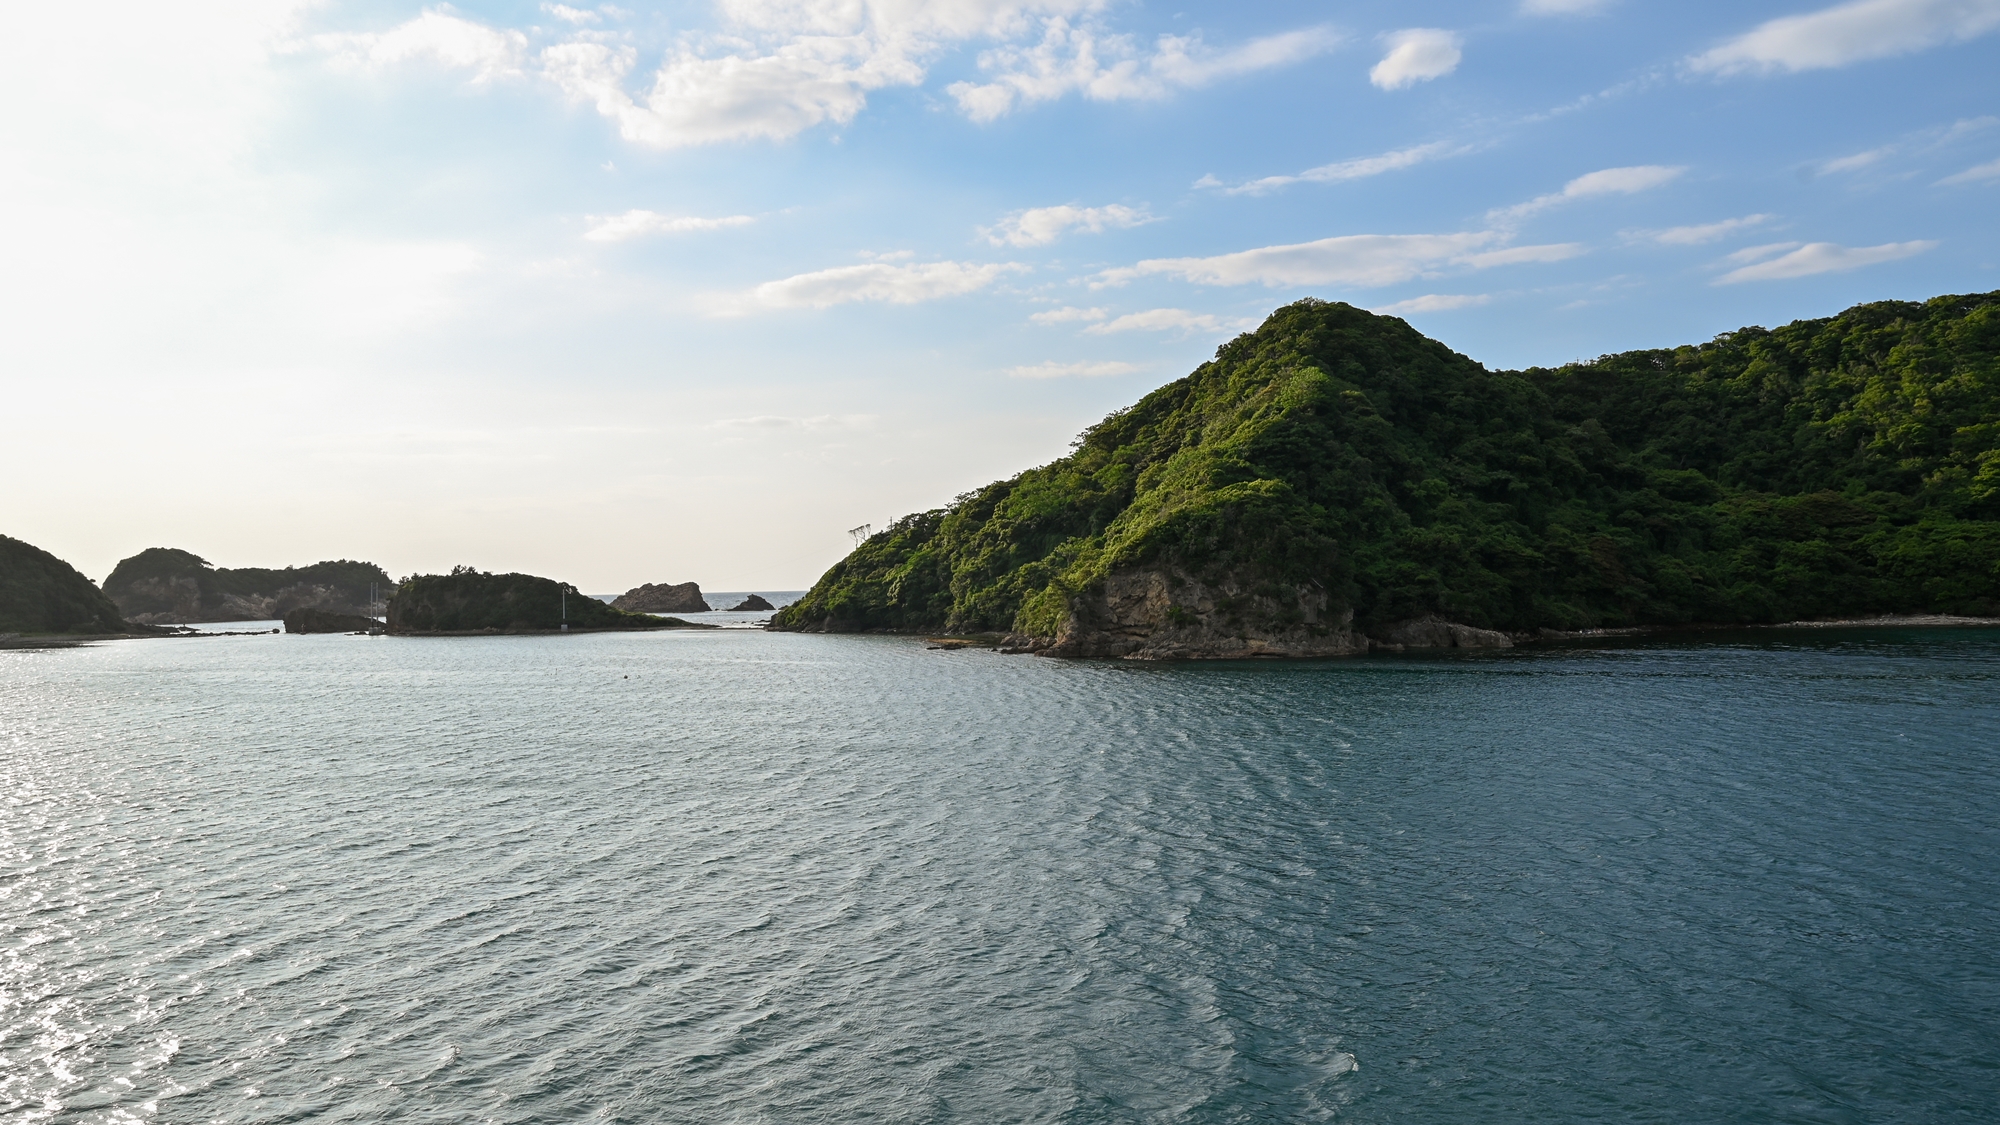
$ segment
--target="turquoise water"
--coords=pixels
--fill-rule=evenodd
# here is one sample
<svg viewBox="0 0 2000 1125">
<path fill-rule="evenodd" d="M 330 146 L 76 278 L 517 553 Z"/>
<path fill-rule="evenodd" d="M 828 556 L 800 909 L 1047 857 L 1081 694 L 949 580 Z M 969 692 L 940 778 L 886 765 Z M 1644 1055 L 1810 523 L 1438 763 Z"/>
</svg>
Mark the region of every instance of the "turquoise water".
<svg viewBox="0 0 2000 1125">
<path fill-rule="evenodd" d="M 910 639 L 725 632 L 433 640 L 279 635 L 123 642 L 70 650 L 0 652 L 0 1107 L 6 1121 L 699 1122 L 1995 1122 L 2000 1104 L 2000 629 L 1775 634 L 1469 657 L 1147 667 L 928 650 Z"/>
</svg>

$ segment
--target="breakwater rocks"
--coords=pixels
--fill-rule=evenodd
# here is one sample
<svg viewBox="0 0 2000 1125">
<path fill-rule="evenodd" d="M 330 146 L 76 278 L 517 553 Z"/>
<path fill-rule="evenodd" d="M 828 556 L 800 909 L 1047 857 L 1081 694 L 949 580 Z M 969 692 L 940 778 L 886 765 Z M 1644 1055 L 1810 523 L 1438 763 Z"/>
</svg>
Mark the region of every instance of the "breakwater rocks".
<svg viewBox="0 0 2000 1125">
<path fill-rule="evenodd" d="M 712 609 L 706 602 L 697 583 L 687 582 L 679 584 L 643 584 L 624 593 L 610 603 L 611 608 L 632 613 L 693 613 L 708 612 Z"/>
</svg>

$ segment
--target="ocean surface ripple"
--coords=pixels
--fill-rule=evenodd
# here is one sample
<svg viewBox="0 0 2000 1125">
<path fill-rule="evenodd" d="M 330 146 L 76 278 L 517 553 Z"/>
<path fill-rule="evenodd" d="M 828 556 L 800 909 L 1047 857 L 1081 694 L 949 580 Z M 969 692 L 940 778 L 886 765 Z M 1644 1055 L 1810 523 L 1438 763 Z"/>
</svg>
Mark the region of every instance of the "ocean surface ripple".
<svg viewBox="0 0 2000 1125">
<path fill-rule="evenodd" d="M 0 654 L 0 1112 L 6 1122 L 1454 1122 L 1993 1122 L 2000 1119 L 2000 629 L 1761 634 L 1463 657 L 1147 667 L 928 650 L 910 639 L 727 632 L 435 640 L 280 635 L 146 641 Z"/>
</svg>

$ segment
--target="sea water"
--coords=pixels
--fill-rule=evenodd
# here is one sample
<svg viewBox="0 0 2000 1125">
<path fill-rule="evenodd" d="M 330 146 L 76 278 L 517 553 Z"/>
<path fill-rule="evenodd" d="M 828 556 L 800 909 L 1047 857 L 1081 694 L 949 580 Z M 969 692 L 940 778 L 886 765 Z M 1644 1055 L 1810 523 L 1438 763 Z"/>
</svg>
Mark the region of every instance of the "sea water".
<svg viewBox="0 0 2000 1125">
<path fill-rule="evenodd" d="M 1755 634 L 1465 656 L 1153 666 L 932 650 L 913 638 L 704 632 L 436 639 L 269 635 L 147 640 L 0 655 L 0 1113 L 6 1122 L 1672 1122 L 1992 1122 L 2000 1119 L 2000 629 Z"/>
</svg>

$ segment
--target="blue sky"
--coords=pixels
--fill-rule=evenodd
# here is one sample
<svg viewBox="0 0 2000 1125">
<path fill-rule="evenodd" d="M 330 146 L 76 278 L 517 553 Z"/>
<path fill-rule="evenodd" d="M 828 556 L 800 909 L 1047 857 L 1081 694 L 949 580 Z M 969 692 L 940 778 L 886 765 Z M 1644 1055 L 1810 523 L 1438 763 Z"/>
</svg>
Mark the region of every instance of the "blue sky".
<svg viewBox="0 0 2000 1125">
<path fill-rule="evenodd" d="M 1308 294 L 1392 313 L 1493 368 L 1552 363 L 1835 312 L 1857 301 L 2000 289 L 2000 0 L 1864 0 L 1849 4 L 1596 2 L 1153 4 L 1054 0 L 706 0 L 655 5 L 276 3 L 72 6 L 35 12 L 0 51 L 0 225 L 7 246 L 0 372 L 16 420 L 1 451 L 0 530 L 52 549 L 95 577 L 140 547 L 181 545 L 227 566 L 370 557 L 398 574 L 465 564 L 548 574 L 606 591 L 667 579 L 724 589 L 804 587 L 847 549 L 846 527 L 885 521 L 1061 454 L 1078 429 L 1191 368 L 1276 306 Z"/>
</svg>

